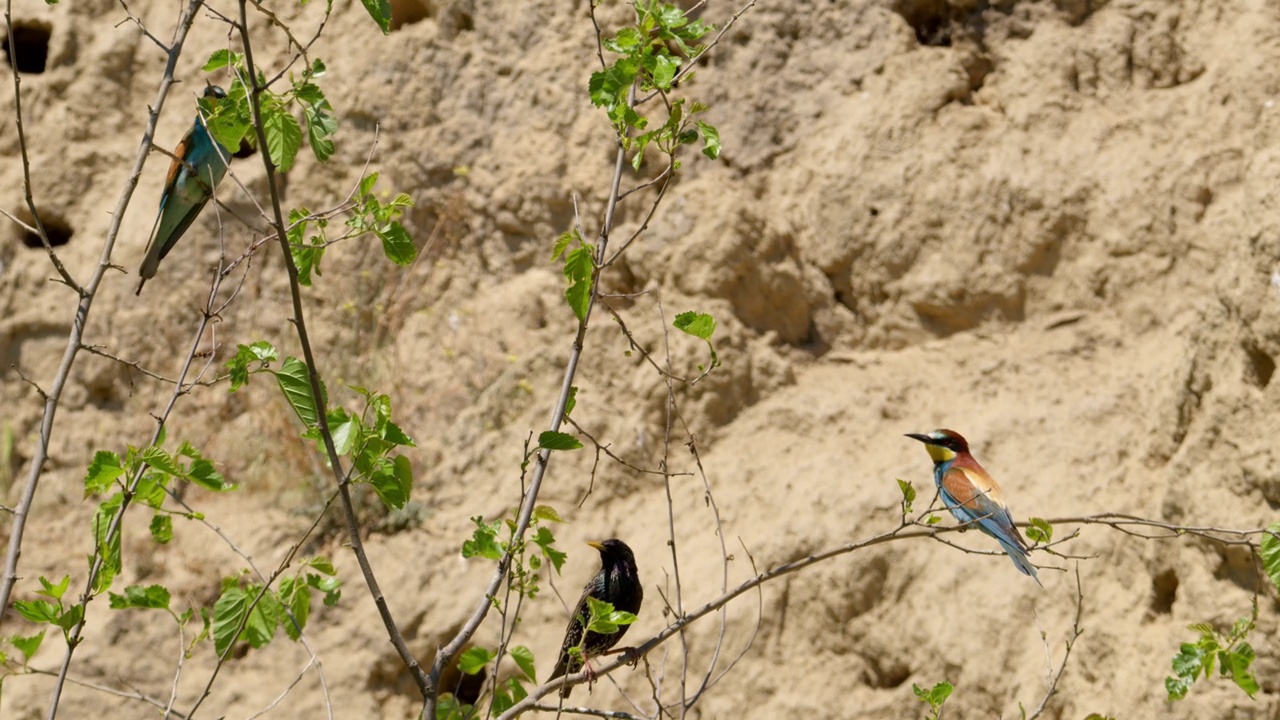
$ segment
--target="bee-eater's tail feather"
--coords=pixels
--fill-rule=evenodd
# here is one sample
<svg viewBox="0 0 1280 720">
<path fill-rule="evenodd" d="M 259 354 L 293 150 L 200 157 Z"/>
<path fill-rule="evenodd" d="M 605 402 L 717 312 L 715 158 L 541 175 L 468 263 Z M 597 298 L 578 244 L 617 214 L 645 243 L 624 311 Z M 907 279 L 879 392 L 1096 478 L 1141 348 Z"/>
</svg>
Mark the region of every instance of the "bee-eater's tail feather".
<svg viewBox="0 0 1280 720">
<path fill-rule="evenodd" d="M 1026 551 L 1014 544 L 1002 538 L 997 538 L 1002 548 L 1021 572 L 1031 577 L 1043 588 L 1043 584 L 1039 581 L 1037 572 L 1035 566 L 1031 564 L 1026 554 Z"/>
</svg>

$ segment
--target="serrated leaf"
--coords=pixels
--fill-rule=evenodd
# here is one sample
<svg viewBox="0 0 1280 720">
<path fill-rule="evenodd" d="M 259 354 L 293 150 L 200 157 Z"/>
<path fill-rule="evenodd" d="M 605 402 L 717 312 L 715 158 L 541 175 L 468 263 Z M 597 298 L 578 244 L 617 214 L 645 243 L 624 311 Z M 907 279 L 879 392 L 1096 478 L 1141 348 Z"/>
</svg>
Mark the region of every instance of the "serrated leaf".
<svg viewBox="0 0 1280 720">
<path fill-rule="evenodd" d="M 910 513 L 912 510 L 912 504 L 917 497 L 916 492 L 913 486 L 910 482 L 900 479 L 896 479 L 903 497 L 903 501 L 905 512 Z"/>
<path fill-rule="evenodd" d="M 173 527 L 171 518 L 168 514 L 157 513 L 153 517 L 150 524 L 150 531 L 153 538 L 158 544 L 168 544 L 173 538 Z"/>
<path fill-rule="evenodd" d="M 322 556 L 318 556 L 305 561 L 304 565 L 314 568 L 317 571 L 326 575 L 332 576 L 336 575 L 336 569 L 332 562 L 326 557 Z"/>
<path fill-rule="evenodd" d="M 11 644 L 24 656 L 24 665 L 37 653 L 45 636 L 45 630 L 39 632 L 30 636 L 23 636 L 15 635 L 8 637 Z"/>
<path fill-rule="evenodd" d="M 24 618 L 31 622 L 43 624 L 52 624 L 58 616 L 58 606 L 54 603 L 43 600 L 35 600 L 31 601 L 15 601 L 13 605 L 15 610 Z"/>
<path fill-rule="evenodd" d="M 532 682 L 536 683 L 535 665 L 533 653 L 529 648 L 522 645 L 513 647 L 510 652 L 511 656 L 525 676 Z"/>
<path fill-rule="evenodd" d="M 228 648 L 237 640 L 238 628 L 247 615 L 250 598 L 240 587 L 233 586 L 224 589 L 222 594 L 215 603 L 212 627 L 212 634 L 217 655 L 221 657 L 225 655 Z"/>
<path fill-rule="evenodd" d="M 234 61 L 239 59 L 239 53 L 233 53 L 226 49 L 220 49 L 213 52 L 206 63 L 201 70 L 205 72 L 212 72 L 231 65 Z"/>
<path fill-rule="evenodd" d="M 535 507 L 533 514 L 534 519 L 543 520 L 558 523 L 565 523 L 563 519 L 554 508 L 548 505 L 540 505 Z"/>
<path fill-rule="evenodd" d="M 1165 686 L 1169 701 L 1175 701 L 1183 699 L 1189 691 L 1193 681 L 1186 678 L 1166 677 L 1165 682 Z"/>
<path fill-rule="evenodd" d="M 1035 517 L 1031 517 L 1029 521 L 1031 525 L 1026 531 L 1026 537 L 1036 543 L 1048 543 L 1052 541 L 1053 531 L 1052 525 L 1046 519 Z"/>
<path fill-rule="evenodd" d="M 473 646 L 467 650 L 459 657 L 458 666 L 459 670 L 465 674 L 470 675 L 474 675 L 481 671 L 492 659 L 495 655 L 485 648 Z"/>
<path fill-rule="evenodd" d="M 358 186 L 357 193 L 357 200 L 364 201 L 369 195 L 376 183 L 379 177 L 379 172 L 374 172 L 362 178 Z"/>
<path fill-rule="evenodd" d="M 1261 540 L 1261 557 L 1264 570 L 1279 590 L 1280 588 L 1280 522 L 1276 522 L 1266 528 Z"/>
<path fill-rule="evenodd" d="M 706 341 L 710 340 L 716 328 L 716 321 L 710 314 L 698 313 L 690 311 L 678 314 L 673 323 L 674 327 L 688 334 Z"/>
<path fill-rule="evenodd" d="M 165 609 L 169 608 L 171 598 L 168 590 L 160 585 L 152 585 L 145 587 L 136 585 L 126 587 L 123 595 L 109 593 L 110 609 Z"/>
<path fill-rule="evenodd" d="M 591 285 L 594 267 L 592 256 L 592 251 L 587 245 L 570 251 L 565 258 L 563 274 L 571 282 L 565 293 L 568 303 L 579 321 L 584 320 L 589 306 L 591 293 Z"/>
<path fill-rule="evenodd" d="M 109 588 L 122 567 L 121 552 L 121 532 L 115 532 L 108 543 L 108 533 L 111 523 L 123 502 L 123 494 L 117 493 L 99 505 L 92 521 L 92 529 L 96 543 L 96 549 L 101 558 L 98 574 L 94 580 L 93 589 L 96 593 L 102 593 Z"/>
<path fill-rule="evenodd" d="M 253 648 L 262 648 L 272 640 L 284 614 L 283 608 L 275 594 L 268 589 L 249 612 L 248 621 L 245 626 L 244 637 Z M 261 587 L 252 585 L 249 589 L 255 598 L 261 591 Z"/>
<path fill-rule="evenodd" d="M 319 416 L 318 407 L 311 389 L 307 365 L 295 357 L 287 357 L 279 370 L 273 372 L 288 402 L 305 426 L 309 429 L 317 426 Z"/>
<path fill-rule="evenodd" d="M 308 620 L 311 606 L 311 588 L 304 582 L 299 582 L 297 578 L 287 577 L 281 580 L 279 593 L 281 602 L 288 611 L 289 616 L 282 619 L 287 637 L 295 641 L 299 640 Z"/>
<path fill-rule="evenodd" d="M 718 159 L 722 149 L 720 137 L 717 128 L 702 121 L 696 121 L 696 124 L 701 132 L 704 140 L 704 145 L 702 153 L 710 159 Z"/>
<path fill-rule="evenodd" d="M 95 493 L 106 491 L 116 479 L 120 477 L 124 472 L 119 455 L 110 451 L 97 451 L 88 468 L 84 481 L 86 498 Z"/>
<path fill-rule="evenodd" d="M 384 253 L 392 262 L 403 267 L 412 264 L 417 256 L 417 250 L 410 235 L 398 221 L 392 221 L 385 228 L 375 231 L 382 242 Z"/>
<path fill-rule="evenodd" d="M 277 100 L 272 99 L 262 103 L 262 127 L 266 138 L 268 154 L 276 168 L 281 172 L 287 172 L 292 168 L 302 141 L 302 131 L 296 119 L 288 109 Z"/>
<path fill-rule="evenodd" d="M 389 0 L 362 0 L 362 3 L 370 15 L 375 21 L 384 35 L 388 35 L 390 31 L 391 11 L 391 6 Z"/>
<path fill-rule="evenodd" d="M 153 468 L 173 476 L 182 476 L 184 473 L 182 469 L 174 459 L 160 447 L 150 446 L 142 450 L 140 454 L 141 459 Z"/>
<path fill-rule="evenodd" d="M 577 231 L 576 230 L 567 231 L 563 233 L 558 237 L 553 245 L 553 250 L 552 261 L 556 260 L 566 251 L 569 246 L 577 237 Z"/>
<path fill-rule="evenodd" d="M 552 547 L 555 540 L 553 535 L 549 529 L 545 527 L 539 527 L 533 537 L 532 541 L 539 546 L 543 554 L 552 564 L 558 575 L 567 557 L 567 553 L 562 552 Z"/>
<path fill-rule="evenodd" d="M 230 391 L 234 392 L 248 382 L 250 373 L 250 365 L 254 364 L 263 365 L 278 359 L 276 349 L 268 341 L 258 341 L 248 345 L 241 344 L 237 346 L 237 354 L 224 365 L 229 372 L 231 383 Z"/>
<path fill-rule="evenodd" d="M 81 604 L 75 604 L 65 609 L 63 613 L 56 618 L 53 624 L 59 627 L 66 632 L 70 632 L 74 627 L 80 623 L 84 615 L 84 606 Z"/>
<path fill-rule="evenodd" d="M 554 450 L 570 450 L 579 449 L 583 447 L 581 442 L 575 437 L 565 433 L 549 431 L 543 431 L 538 438 L 538 447 L 543 449 Z"/>
<path fill-rule="evenodd" d="M 331 410 L 328 417 L 330 430 L 335 449 L 338 455 L 345 455 L 349 453 L 356 440 L 360 435 L 361 425 L 359 418 L 351 415 L 341 408 Z"/>
<path fill-rule="evenodd" d="M 578 390 L 578 386 L 570 386 L 569 393 L 566 402 L 564 413 L 564 417 L 568 418 L 573 410 L 576 406 L 576 397 Z"/>
</svg>

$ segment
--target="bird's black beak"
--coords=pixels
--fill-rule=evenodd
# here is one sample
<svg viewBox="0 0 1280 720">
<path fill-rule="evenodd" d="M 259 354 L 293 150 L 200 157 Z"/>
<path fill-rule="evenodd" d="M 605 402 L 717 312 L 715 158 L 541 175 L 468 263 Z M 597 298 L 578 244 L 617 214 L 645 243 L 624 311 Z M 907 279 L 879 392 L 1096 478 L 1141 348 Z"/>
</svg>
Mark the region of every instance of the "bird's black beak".
<svg viewBox="0 0 1280 720">
<path fill-rule="evenodd" d="M 928 444 L 932 441 L 927 435 L 916 433 L 909 433 L 904 436 L 920 441 L 920 442 Z"/>
</svg>

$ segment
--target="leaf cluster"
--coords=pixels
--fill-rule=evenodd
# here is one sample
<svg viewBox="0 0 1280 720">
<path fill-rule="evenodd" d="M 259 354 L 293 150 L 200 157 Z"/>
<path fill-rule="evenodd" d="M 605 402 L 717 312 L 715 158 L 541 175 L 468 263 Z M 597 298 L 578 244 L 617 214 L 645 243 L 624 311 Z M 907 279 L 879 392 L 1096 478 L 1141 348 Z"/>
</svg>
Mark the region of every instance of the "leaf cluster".
<svg viewBox="0 0 1280 720">
<path fill-rule="evenodd" d="M 1165 687 L 1170 701 L 1182 700 L 1198 678 L 1211 676 L 1216 663 L 1220 676 L 1232 679 L 1238 687 L 1252 698 L 1259 692 L 1259 685 L 1249 668 L 1255 658 L 1255 651 L 1244 639 L 1255 626 L 1257 609 L 1255 604 L 1253 616 L 1239 619 L 1227 634 L 1220 633 L 1207 623 L 1190 624 L 1187 628 L 1200 634 L 1195 642 L 1181 644 L 1179 653 L 1172 659 L 1172 669 L 1176 675 L 1165 678 Z"/>
<path fill-rule="evenodd" d="M 322 593 L 324 606 L 334 606 L 341 597 L 341 583 L 331 562 L 323 556 L 302 560 L 298 572 L 280 579 L 279 588 L 274 590 L 259 583 L 245 582 L 240 577 L 230 577 L 223 580 L 221 593 L 214 606 L 212 629 L 215 650 L 219 657 L 224 657 L 234 643 L 242 639 L 255 649 L 268 645 L 281 625 L 290 639 L 297 641 L 305 628 L 311 611 L 313 593 Z"/>
</svg>

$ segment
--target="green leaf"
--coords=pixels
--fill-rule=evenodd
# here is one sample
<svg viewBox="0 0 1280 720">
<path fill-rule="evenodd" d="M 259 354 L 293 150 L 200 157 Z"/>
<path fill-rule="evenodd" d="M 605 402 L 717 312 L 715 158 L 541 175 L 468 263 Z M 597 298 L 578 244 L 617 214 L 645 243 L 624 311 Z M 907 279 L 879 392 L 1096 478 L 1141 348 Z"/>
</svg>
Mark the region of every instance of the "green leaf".
<svg viewBox="0 0 1280 720">
<path fill-rule="evenodd" d="M 117 493 L 97 507 L 92 524 L 92 528 L 95 538 L 97 552 L 101 555 L 102 561 L 92 589 L 97 593 L 105 592 L 122 568 L 121 551 L 121 532 L 115 532 L 108 543 L 107 536 L 112 520 L 119 511 L 123 502 L 123 494 Z"/>
<path fill-rule="evenodd" d="M 317 426 L 319 417 L 318 406 L 312 393 L 306 364 L 294 357 L 287 357 L 279 370 L 273 372 L 287 400 L 305 426 L 309 429 Z"/>
<path fill-rule="evenodd" d="M 57 604 L 43 600 L 34 600 L 32 601 L 14 601 L 13 606 L 21 616 L 31 622 L 43 624 L 53 624 L 58 617 L 59 609 Z"/>
<path fill-rule="evenodd" d="M 1200 649 L 1195 645 L 1188 643 L 1182 643 L 1180 647 L 1180 653 L 1173 658 L 1171 665 L 1176 675 L 1194 680 L 1204 669 L 1204 657 Z"/>
<path fill-rule="evenodd" d="M 721 143 L 719 134 L 716 128 L 702 121 L 695 121 L 702 134 L 704 141 L 704 145 L 702 153 L 710 159 L 718 159 L 721 152 Z"/>
<path fill-rule="evenodd" d="M 594 263 L 592 257 L 592 249 L 587 246 L 582 246 L 568 253 L 565 258 L 563 274 L 571 282 L 566 291 L 566 299 L 571 308 L 580 321 L 584 320 L 590 303 L 591 285 L 594 268 Z"/>
<path fill-rule="evenodd" d="M 941 517 L 934 514 L 930 514 L 925 521 L 926 525 L 933 525 L 938 523 L 941 521 Z"/>
<path fill-rule="evenodd" d="M 249 379 L 251 365 L 256 365 L 260 368 L 265 368 L 267 364 L 278 359 L 276 349 L 268 341 L 258 341 L 249 345 L 238 344 L 236 355 L 225 364 L 230 376 L 231 384 L 230 391 L 234 392 L 247 383 Z"/>
<path fill-rule="evenodd" d="M 354 443 L 361 433 L 361 423 L 359 418 L 351 415 L 341 408 L 335 408 L 329 412 L 328 418 L 330 431 L 337 455 L 345 455 L 349 453 Z"/>
<path fill-rule="evenodd" d="M 1275 585 L 1280 589 L 1280 521 L 1267 526 L 1261 540 L 1261 559 L 1265 571 Z"/>
<path fill-rule="evenodd" d="M 392 221 L 384 228 L 375 232 L 382 242 L 384 253 L 388 259 L 400 266 L 407 266 L 413 263 L 417 256 L 417 250 L 410 235 L 398 221 Z"/>
<path fill-rule="evenodd" d="M 205 126 L 224 151 L 230 154 L 238 150 L 252 126 L 252 114 L 243 84 L 238 81 L 233 84 L 228 96 L 217 100 L 201 98 L 199 103 Z"/>
<path fill-rule="evenodd" d="M 1251 646 L 1247 643 L 1242 642 L 1237 647 L 1235 651 L 1230 653 L 1221 653 L 1223 668 L 1225 674 L 1229 674 L 1237 685 L 1252 699 L 1259 691 L 1259 686 L 1254 675 L 1250 672 L 1249 668 L 1255 658 L 1255 654 Z"/>
<path fill-rule="evenodd" d="M 665 91 L 670 89 L 679 65 L 676 59 L 665 55 L 659 55 L 654 57 L 653 63 L 652 67 L 648 68 L 651 74 L 653 85 Z"/>
<path fill-rule="evenodd" d="M 572 242 L 579 237 L 576 229 L 562 233 L 553 244 L 553 252 L 552 261 L 558 259 L 567 249 Z"/>
<path fill-rule="evenodd" d="M 619 626 L 629 625 L 635 622 L 637 618 L 635 614 L 628 612 L 615 610 L 612 604 L 587 596 L 590 610 L 589 621 L 587 627 L 588 631 L 604 634 L 611 634 L 617 632 Z"/>
<path fill-rule="evenodd" d="M 532 515 L 534 519 L 540 520 L 544 520 L 557 523 L 565 523 L 563 519 L 554 508 L 548 505 L 540 505 L 535 507 Z"/>
<path fill-rule="evenodd" d="M 539 546 L 543 554 L 552 564 L 558 575 L 567 557 L 567 553 L 562 552 L 551 546 L 555 543 L 555 539 L 551 531 L 545 527 L 539 527 L 531 540 Z"/>
<path fill-rule="evenodd" d="M 106 491 L 116 479 L 120 477 L 124 472 L 119 455 L 110 451 L 97 451 L 88 468 L 84 481 L 86 498 L 95 493 Z"/>
<path fill-rule="evenodd" d="M 363 5 L 378 25 L 384 35 L 388 35 L 390 31 L 391 11 L 391 6 L 389 0 L 362 0 Z"/>
<path fill-rule="evenodd" d="M 387 421 L 381 431 L 381 437 L 388 442 L 397 445 L 411 447 L 416 447 L 416 442 L 394 423 Z"/>
<path fill-rule="evenodd" d="M 578 386 L 571 386 L 566 401 L 564 413 L 565 418 L 569 417 L 572 411 L 576 406 L 576 397 L 578 390 Z"/>
<path fill-rule="evenodd" d="M 678 314 L 673 323 L 674 327 L 688 334 L 706 341 L 710 340 L 716 328 L 716 320 L 710 315 L 691 311 Z"/>
<path fill-rule="evenodd" d="M 246 616 L 250 599 L 244 590 L 234 585 L 224 589 L 222 594 L 215 603 L 212 630 L 216 653 L 220 657 L 224 656 L 229 648 L 237 639 L 239 626 Z"/>
<path fill-rule="evenodd" d="M 1053 529 L 1050 523 L 1046 519 L 1035 517 L 1031 517 L 1029 521 L 1031 525 L 1026 531 L 1026 537 L 1035 543 L 1047 543 L 1051 542 L 1053 535 Z"/>
<path fill-rule="evenodd" d="M 123 595 L 109 593 L 110 609 L 168 609 L 171 599 L 169 591 L 161 585 L 152 585 L 145 587 L 135 585 L 126 587 Z"/>
<path fill-rule="evenodd" d="M 286 577 L 281 580 L 279 593 L 281 602 L 287 609 L 290 616 L 283 619 L 284 628 L 288 637 L 295 641 L 299 640 L 308 620 L 311 606 L 311 590 L 307 583 L 298 581 L 296 577 Z"/>
<path fill-rule="evenodd" d="M 529 648 L 521 645 L 513 647 L 510 652 L 513 659 L 523 674 L 532 682 L 536 683 L 535 665 L 533 653 Z"/>
<path fill-rule="evenodd" d="M 357 195 L 357 200 L 364 201 L 369 195 L 376 183 L 379 177 L 379 172 L 373 172 L 363 178 L 359 183 Z"/>
<path fill-rule="evenodd" d="M 320 162 L 325 162 L 334 154 L 335 146 L 331 136 L 335 134 L 338 128 L 338 121 L 328 100 L 323 99 L 313 104 L 304 105 L 304 112 L 307 123 L 308 140 L 314 154 Z"/>
<path fill-rule="evenodd" d="M 912 504 L 917 496 L 914 486 L 909 482 L 897 478 L 897 482 L 903 497 L 904 514 L 912 512 Z"/>
<path fill-rule="evenodd" d="M 284 609 L 275 594 L 269 590 L 263 593 L 261 586 L 250 586 L 248 590 L 252 598 L 262 593 L 261 597 L 249 612 L 248 620 L 244 632 L 244 637 L 253 648 L 262 648 L 272 640 L 281 620 L 284 616 Z"/>
<path fill-rule="evenodd" d="M 37 591 L 38 595 L 49 597 L 55 600 L 61 600 L 69 586 L 70 579 L 70 575 L 64 575 L 63 579 L 56 585 L 52 584 L 46 577 L 40 576 L 38 580 L 41 585 L 41 590 Z"/>
<path fill-rule="evenodd" d="M 140 455 L 141 459 L 153 468 L 167 474 L 180 477 L 185 473 L 177 462 L 167 453 L 162 448 L 155 446 L 151 446 L 143 449 Z"/>
<path fill-rule="evenodd" d="M 150 524 L 150 531 L 154 540 L 159 544 L 168 544 L 173 538 L 173 529 L 172 520 L 169 515 L 161 513 L 156 513 L 153 517 Z"/>
<path fill-rule="evenodd" d="M 302 141 L 302 131 L 296 119 L 288 109 L 273 96 L 262 103 L 262 124 L 267 144 L 267 150 L 272 162 L 280 172 L 287 172 L 292 168 Z"/>
<path fill-rule="evenodd" d="M 24 637 L 17 635 L 10 636 L 9 640 L 13 645 L 24 656 L 24 664 L 34 656 L 40 647 L 45 636 L 45 631 L 43 630 L 33 635 Z"/>
<path fill-rule="evenodd" d="M 474 646 L 463 652 L 459 659 L 458 666 L 459 670 L 468 675 L 474 675 L 481 671 L 493 658 L 494 654 L 482 647 Z"/>
<path fill-rule="evenodd" d="M 570 450 L 579 449 L 583 447 L 581 442 L 574 436 L 564 433 L 549 431 L 543 431 L 538 438 L 538 447 L 543 449 L 554 450 Z"/>
<path fill-rule="evenodd" d="M 409 500 L 413 481 L 411 463 L 404 455 L 398 455 L 389 462 L 384 461 L 380 463 L 378 468 L 370 477 L 370 483 L 384 504 L 393 509 L 402 509 Z"/>
<path fill-rule="evenodd" d="M 478 515 L 471 519 L 477 526 L 471 540 L 465 541 L 462 548 L 462 557 L 467 558 L 478 556 L 493 560 L 501 559 L 503 552 L 496 539 L 499 523 L 486 525 Z"/>
<path fill-rule="evenodd" d="M 321 573 L 331 576 L 336 575 L 336 569 L 332 562 L 327 557 L 321 556 L 317 556 L 303 561 L 303 565 L 314 569 Z"/>
<path fill-rule="evenodd" d="M 205 72 L 212 72 L 230 66 L 238 66 L 242 60 L 242 55 L 239 53 L 231 52 L 226 49 L 220 49 L 213 52 L 201 70 Z"/>
<path fill-rule="evenodd" d="M 54 624 L 63 630 L 68 633 L 77 625 L 82 621 L 84 613 L 84 606 L 81 604 L 75 604 L 68 608 L 55 619 Z"/>
<path fill-rule="evenodd" d="M 1190 689 L 1194 681 L 1189 678 L 1166 677 L 1164 682 L 1169 701 L 1175 701 L 1183 699 Z"/>
</svg>

